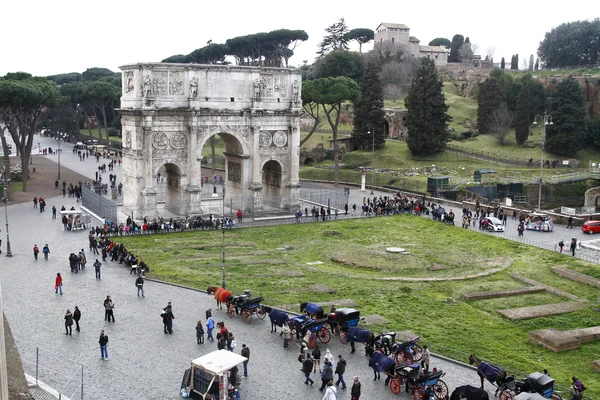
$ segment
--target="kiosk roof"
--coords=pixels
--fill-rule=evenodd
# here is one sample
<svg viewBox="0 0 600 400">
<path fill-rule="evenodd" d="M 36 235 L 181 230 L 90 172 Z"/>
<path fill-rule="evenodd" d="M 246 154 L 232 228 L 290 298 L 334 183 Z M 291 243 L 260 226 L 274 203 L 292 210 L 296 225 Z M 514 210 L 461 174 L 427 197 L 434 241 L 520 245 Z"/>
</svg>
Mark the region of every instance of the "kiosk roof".
<svg viewBox="0 0 600 400">
<path fill-rule="evenodd" d="M 237 365 L 242 363 L 247 360 L 247 358 L 235 353 L 225 350 L 218 350 L 192 360 L 192 365 L 195 366 L 200 367 L 215 374 L 220 375 Z"/>
</svg>

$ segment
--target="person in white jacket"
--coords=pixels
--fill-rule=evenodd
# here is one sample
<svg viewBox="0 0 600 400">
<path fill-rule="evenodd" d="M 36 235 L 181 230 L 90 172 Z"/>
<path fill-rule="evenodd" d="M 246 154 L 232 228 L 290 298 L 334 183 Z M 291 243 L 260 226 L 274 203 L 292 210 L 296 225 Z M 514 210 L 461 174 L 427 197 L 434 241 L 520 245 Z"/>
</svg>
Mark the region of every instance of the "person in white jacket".
<svg viewBox="0 0 600 400">
<path fill-rule="evenodd" d="M 337 398 L 337 391 L 335 386 L 332 381 L 329 381 L 325 390 L 325 393 L 322 399 L 323 400 L 336 400 Z"/>
</svg>

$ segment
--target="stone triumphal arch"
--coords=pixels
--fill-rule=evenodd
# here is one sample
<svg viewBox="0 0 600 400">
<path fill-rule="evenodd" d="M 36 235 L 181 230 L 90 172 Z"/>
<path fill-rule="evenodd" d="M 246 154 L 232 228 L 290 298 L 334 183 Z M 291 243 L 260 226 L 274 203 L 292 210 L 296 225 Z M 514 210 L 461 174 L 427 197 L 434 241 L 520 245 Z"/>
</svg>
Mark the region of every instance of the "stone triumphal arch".
<svg viewBox="0 0 600 400">
<path fill-rule="evenodd" d="M 162 170 L 166 184 L 165 209 L 178 215 L 198 215 L 205 211 L 207 202 L 216 201 L 203 195 L 201 170 L 202 148 L 209 143 L 210 138 L 217 135 L 223 139 L 225 164 L 224 184 L 225 202 L 229 198 L 244 199 L 242 206 L 245 210 L 261 210 L 268 198 L 269 206 L 285 209 L 298 208 L 301 73 L 290 69 L 214 65 L 156 63 L 140 63 L 122 66 L 123 78 L 121 109 L 123 139 L 124 211 L 135 211 L 135 215 L 152 217 L 157 215 L 157 173 Z"/>
</svg>

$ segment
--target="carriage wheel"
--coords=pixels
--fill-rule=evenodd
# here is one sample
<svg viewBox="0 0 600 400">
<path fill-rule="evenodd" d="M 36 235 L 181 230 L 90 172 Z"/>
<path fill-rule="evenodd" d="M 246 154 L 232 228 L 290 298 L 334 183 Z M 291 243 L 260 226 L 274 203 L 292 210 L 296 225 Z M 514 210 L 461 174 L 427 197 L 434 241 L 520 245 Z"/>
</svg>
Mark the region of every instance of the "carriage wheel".
<svg viewBox="0 0 600 400">
<path fill-rule="evenodd" d="M 245 323 L 250 323 L 252 318 L 252 314 L 248 310 L 244 310 L 243 312 L 242 310 L 242 318 Z"/>
<path fill-rule="evenodd" d="M 343 331 L 340 331 L 339 336 L 339 338 L 342 344 L 346 344 L 347 342 L 347 333 Z"/>
<path fill-rule="evenodd" d="M 512 392 L 508 390 L 504 390 L 500 392 L 499 396 L 499 400 L 512 400 L 514 396 Z"/>
<path fill-rule="evenodd" d="M 390 379 L 389 385 L 391 392 L 395 394 L 399 394 L 401 392 L 402 386 L 402 378 L 398 377 L 397 377 Z"/>
<path fill-rule="evenodd" d="M 309 341 L 307 345 L 307 347 L 311 349 L 316 347 L 316 340 L 315 335 L 311 335 Z"/>
<path fill-rule="evenodd" d="M 422 358 L 422 349 L 419 345 L 415 344 L 413 348 L 413 352 L 412 357 L 415 362 L 420 361 Z"/>
<path fill-rule="evenodd" d="M 324 344 L 328 343 L 330 341 L 331 337 L 330 331 L 324 327 L 317 333 L 320 341 Z"/>
<path fill-rule="evenodd" d="M 550 400 L 562 400 L 562 397 L 556 393 L 553 393 L 550 398 Z"/>
<path fill-rule="evenodd" d="M 420 386 L 415 388 L 414 387 L 413 398 L 415 400 L 423 400 L 425 391 L 424 387 Z"/>
<path fill-rule="evenodd" d="M 228 307 L 227 311 L 227 315 L 231 318 L 233 318 L 235 314 L 235 308 L 233 306 L 229 306 L 231 307 Z"/>
<path fill-rule="evenodd" d="M 262 320 L 265 319 L 265 318 L 267 314 L 264 310 L 262 306 L 259 306 L 257 309 L 256 314 L 258 318 Z"/>
<path fill-rule="evenodd" d="M 396 353 L 395 358 L 396 363 L 401 366 L 407 366 L 412 364 L 413 362 L 413 356 L 407 351 L 406 350 Z"/>
<path fill-rule="evenodd" d="M 447 386 L 444 381 L 440 380 L 438 380 L 438 382 L 433 386 L 433 390 L 435 395 L 437 399 L 442 400 L 446 400 L 449 392 Z"/>
</svg>

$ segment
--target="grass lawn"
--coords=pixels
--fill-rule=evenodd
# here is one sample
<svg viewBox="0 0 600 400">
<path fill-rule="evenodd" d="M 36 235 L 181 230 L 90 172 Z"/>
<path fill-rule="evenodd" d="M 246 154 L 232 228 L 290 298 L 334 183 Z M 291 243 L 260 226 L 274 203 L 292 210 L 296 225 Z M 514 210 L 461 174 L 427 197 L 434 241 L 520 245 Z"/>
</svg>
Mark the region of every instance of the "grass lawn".
<svg viewBox="0 0 600 400">
<path fill-rule="evenodd" d="M 448 113 L 452 118 L 449 124 L 449 127 L 454 128 L 457 133 L 465 132 L 465 131 L 470 130 L 465 127 L 465 122 L 469 121 L 475 124 L 477 119 L 477 100 L 473 98 L 460 96 L 458 93 L 458 89 L 450 82 L 445 82 L 443 88 L 443 92 L 446 100 L 446 104 L 449 106 Z"/>
<path fill-rule="evenodd" d="M 590 361 L 600 358 L 600 342 L 586 343 L 576 350 L 556 354 L 528 341 L 529 333 L 533 329 L 554 328 L 563 330 L 600 325 L 597 288 L 560 278 L 548 269 L 554 265 L 565 265 L 572 269 L 600 277 L 600 269 L 577 259 L 456 227 L 447 226 L 424 218 L 406 215 L 371 219 L 335 221 L 324 224 L 305 224 L 225 231 L 227 287 L 235 294 L 249 288 L 269 305 L 296 304 L 305 301 L 321 302 L 349 297 L 357 302 L 362 315 L 380 314 L 390 321 L 390 325 L 370 327 L 375 331 L 382 329 L 409 330 L 421 335 L 432 351 L 450 355 L 474 353 L 509 368 L 530 372 L 547 368 L 560 385 L 567 385 L 572 374 L 580 377 L 588 388 L 586 394 L 597 398 L 600 394 L 600 381 L 590 367 Z M 210 285 L 219 285 L 221 278 L 221 232 L 203 231 L 172 234 L 117 238 L 132 252 L 148 262 L 151 268 L 150 277 L 203 289 Z M 512 321 L 500 316 L 498 309 L 563 302 L 567 300 L 545 292 L 506 298 L 464 302 L 461 295 L 468 292 L 495 290 L 525 286 L 509 276 L 515 272 L 589 300 L 589 306 L 578 312 L 523 321 Z M 467 280 L 407 282 L 384 279 L 401 277 L 420 278 L 435 277 L 440 278 L 459 277 L 498 267 L 505 269 L 485 277 Z M 384 251 L 388 246 L 402 246 L 411 252 L 411 256 L 395 255 Z M 336 290 L 332 295 L 308 287 L 314 284 L 324 284 Z M 337 236 L 323 235 L 325 230 L 340 232 Z M 286 274 L 290 270 L 303 272 L 301 276 Z M 307 265 L 320 260 L 321 265 Z M 474 374 L 472 383 L 479 382 Z"/>
<path fill-rule="evenodd" d="M 90 130 L 86 128 L 80 129 L 80 133 L 82 137 L 83 141 L 90 139 L 95 139 L 100 141 L 101 143 L 106 145 L 106 134 L 104 128 L 102 128 L 102 134 L 100 134 L 100 128 L 96 127 L 91 129 L 91 137 L 90 134 Z M 117 136 L 111 136 L 110 139 L 111 142 L 122 143 L 122 138 Z"/>
</svg>

